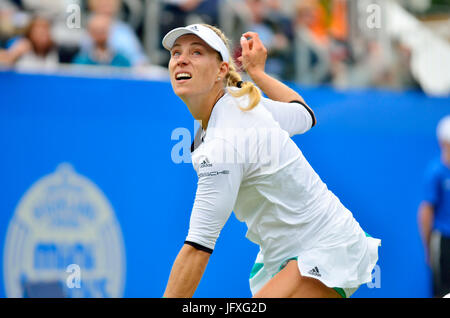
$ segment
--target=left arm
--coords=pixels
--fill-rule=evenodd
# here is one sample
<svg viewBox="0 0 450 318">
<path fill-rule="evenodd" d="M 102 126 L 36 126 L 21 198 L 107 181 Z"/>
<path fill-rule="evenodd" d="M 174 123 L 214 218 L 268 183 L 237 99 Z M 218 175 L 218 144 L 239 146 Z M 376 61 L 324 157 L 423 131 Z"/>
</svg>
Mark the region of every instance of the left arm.
<svg viewBox="0 0 450 318">
<path fill-rule="evenodd" d="M 186 297 L 192 297 L 203 275 L 211 254 L 207 252 L 197 249 L 190 245 L 185 244 L 180 251 L 173 265 L 164 295 L 165 298 L 173 297 L 177 298 Z"/>
<path fill-rule="evenodd" d="M 263 98 L 263 103 L 267 110 L 272 113 L 275 120 L 280 124 L 281 128 L 287 131 L 290 136 L 306 132 L 316 124 L 316 118 L 312 109 L 308 106 L 303 98 L 294 90 L 275 78 L 267 74 L 264 70 L 267 57 L 267 50 L 264 46 L 257 33 L 253 32 L 247 32 L 241 37 L 242 56 L 238 58 L 242 63 L 246 71 L 254 82 L 269 98 Z M 247 40 L 248 36 L 252 39 Z"/>
<path fill-rule="evenodd" d="M 225 163 L 222 155 L 227 154 L 227 158 L 234 158 L 235 150 L 227 142 L 220 140 L 213 140 L 208 142 L 202 148 L 201 152 L 195 151 L 192 156 L 193 164 L 198 175 L 198 184 L 193 208 L 190 220 L 189 231 L 186 240 L 173 265 L 164 297 L 192 297 L 202 277 L 221 230 L 230 216 L 237 197 L 243 174 L 243 164 Z"/>
</svg>

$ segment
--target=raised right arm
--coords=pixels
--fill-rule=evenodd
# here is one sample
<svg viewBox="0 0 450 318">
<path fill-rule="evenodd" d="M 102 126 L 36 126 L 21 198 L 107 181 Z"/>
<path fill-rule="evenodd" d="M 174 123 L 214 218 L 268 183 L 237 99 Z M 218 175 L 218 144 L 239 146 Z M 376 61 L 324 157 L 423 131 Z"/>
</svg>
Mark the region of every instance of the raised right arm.
<svg viewBox="0 0 450 318">
<path fill-rule="evenodd" d="M 281 128 L 287 131 L 291 136 L 297 134 L 304 133 L 316 124 L 316 120 L 314 112 L 306 103 L 302 96 L 292 89 L 280 81 L 265 73 L 265 65 L 267 57 L 267 50 L 259 38 L 258 34 L 254 32 L 246 32 L 241 38 L 242 56 L 238 58 L 242 63 L 244 68 L 254 82 L 264 93 L 269 98 L 263 99 L 263 103 L 272 114 L 275 120 L 280 124 Z"/>
</svg>

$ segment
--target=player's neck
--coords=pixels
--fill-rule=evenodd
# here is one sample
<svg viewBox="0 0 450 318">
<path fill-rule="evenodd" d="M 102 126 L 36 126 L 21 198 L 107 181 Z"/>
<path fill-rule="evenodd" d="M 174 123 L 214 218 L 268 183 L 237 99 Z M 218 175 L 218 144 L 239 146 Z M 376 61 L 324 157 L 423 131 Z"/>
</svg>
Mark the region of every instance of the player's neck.
<svg viewBox="0 0 450 318">
<path fill-rule="evenodd" d="M 191 113 L 194 118 L 199 121 L 203 129 L 206 130 L 208 125 L 209 120 L 213 109 L 218 100 L 222 97 L 225 93 L 224 89 L 220 89 L 216 90 L 212 90 L 207 96 L 201 95 L 190 96 L 182 99 L 184 101 Z"/>
</svg>

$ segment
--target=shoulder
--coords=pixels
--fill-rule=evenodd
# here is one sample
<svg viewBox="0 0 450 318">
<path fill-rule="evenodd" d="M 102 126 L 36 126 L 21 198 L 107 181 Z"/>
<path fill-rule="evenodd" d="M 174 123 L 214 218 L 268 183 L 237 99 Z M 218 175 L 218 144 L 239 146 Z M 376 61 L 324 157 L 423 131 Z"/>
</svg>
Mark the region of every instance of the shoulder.
<svg viewBox="0 0 450 318">
<path fill-rule="evenodd" d="M 235 97 L 227 92 L 222 99 L 217 111 L 217 125 L 225 127 L 245 128 L 247 127 L 264 126 L 264 122 L 270 121 L 274 120 L 264 105 L 263 97 L 258 105 L 249 111 L 242 111 L 248 106 L 249 100 L 249 96 L 246 94 L 240 97 Z M 227 87 L 232 91 L 238 90 L 237 88 Z"/>
</svg>

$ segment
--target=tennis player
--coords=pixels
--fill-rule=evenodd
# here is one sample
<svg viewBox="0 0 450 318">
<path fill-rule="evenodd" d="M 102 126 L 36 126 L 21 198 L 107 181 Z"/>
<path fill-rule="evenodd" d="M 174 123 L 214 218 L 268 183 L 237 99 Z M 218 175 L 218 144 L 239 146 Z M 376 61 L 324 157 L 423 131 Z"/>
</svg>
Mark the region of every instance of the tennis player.
<svg viewBox="0 0 450 318">
<path fill-rule="evenodd" d="M 186 240 L 173 265 L 163 297 L 192 297 L 204 272 L 220 232 L 232 212 L 248 227 L 247 238 L 261 247 L 250 277 L 250 287 L 254 297 L 349 297 L 360 285 L 371 281 L 371 273 L 378 259 L 380 240 L 367 236 L 351 213 L 327 187 L 306 160 L 300 150 L 290 137 L 307 131 L 317 123 L 314 113 L 299 94 L 263 71 L 268 53 L 256 33 L 246 32 L 241 39 L 242 55 L 239 59 L 254 83 L 242 81 L 230 56 L 228 40 L 219 29 L 205 24 L 196 24 L 171 30 L 163 39 L 163 46 L 170 51 L 169 71 L 173 90 L 184 102 L 194 118 L 202 124 L 192 146 L 192 162 L 198 176 L 198 185 L 191 215 L 189 230 Z M 262 98 L 260 88 L 268 98 Z"/>
</svg>

